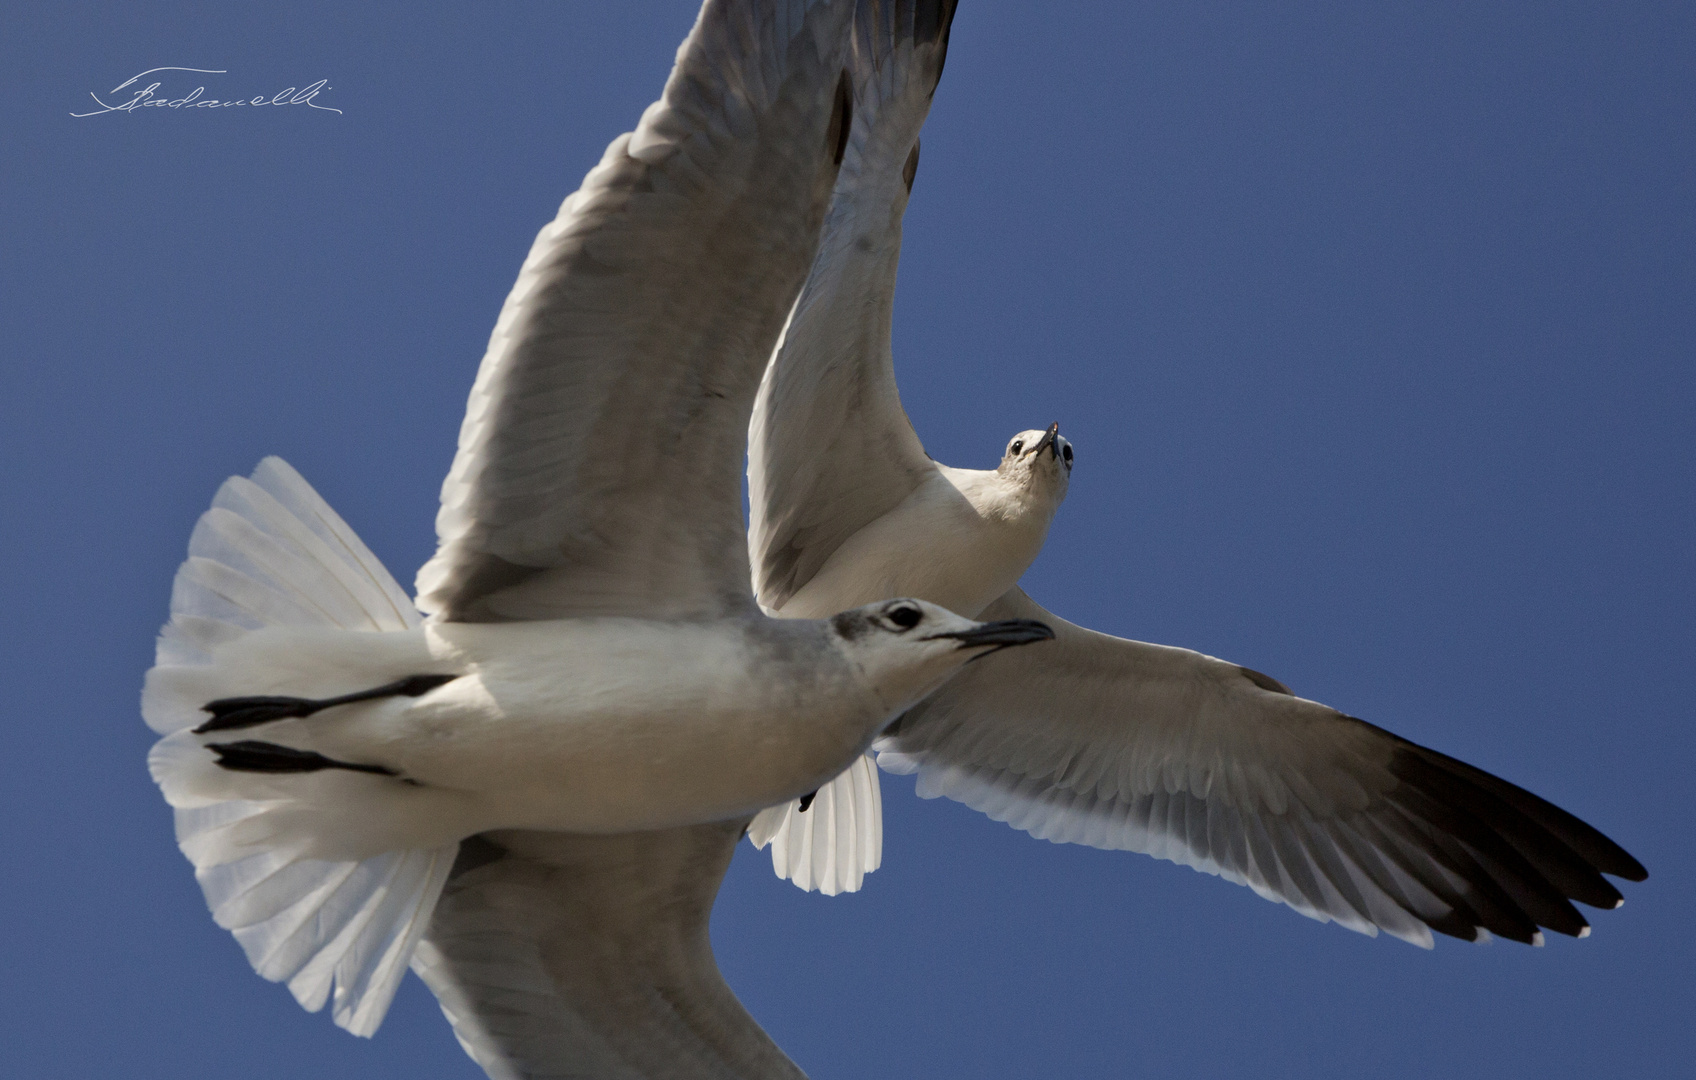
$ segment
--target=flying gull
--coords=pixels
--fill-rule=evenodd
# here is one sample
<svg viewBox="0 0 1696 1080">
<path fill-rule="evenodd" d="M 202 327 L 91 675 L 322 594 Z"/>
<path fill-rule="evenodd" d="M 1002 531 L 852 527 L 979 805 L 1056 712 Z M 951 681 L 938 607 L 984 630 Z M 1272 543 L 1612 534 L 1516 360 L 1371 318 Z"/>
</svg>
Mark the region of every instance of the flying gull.
<svg viewBox="0 0 1696 1080">
<path fill-rule="evenodd" d="M 749 442 L 750 538 L 757 596 L 766 611 L 810 619 L 886 595 L 914 595 L 972 617 L 1040 619 L 1057 630 L 1054 645 L 979 662 L 899 719 L 873 747 L 878 766 L 917 777 L 918 795 L 950 797 L 1042 839 L 1147 853 L 1243 884 L 1312 918 L 1431 946 L 1433 931 L 1474 941 L 1494 935 L 1541 944 L 1541 927 L 1583 937 L 1590 927 L 1571 901 L 1612 909 L 1623 899 L 1604 874 L 1641 881 L 1644 867 L 1595 828 L 1507 781 L 1291 692 L 1268 675 L 1199 653 L 1099 634 L 1051 615 L 1018 587 L 1066 493 L 1075 453 L 1056 424 L 1015 434 L 994 470 L 952 469 L 928 457 L 899 401 L 889 337 L 903 217 L 918 166 L 918 138 L 944 58 L 940 47 L 923 70 L 892 68 L 861 98 L 815 264 L 757 398 Z M 822 789 L 761 813 L 749 839 L 770 849 L 778 876 L 829 893 L 855 890 L 881 858 L 881 812 L 877 773 L 867 755 Z"/>
<path fill-rule="evenodd" d="M 437 555 L 420 571 L 416 606 L 346 524 L 295 471 L 275 457 L 225 484 L 195 529 L 143 696 L 143 716 L 161 736 L 149 759 L 217 923 L 233 931 L 256 970 L 357 1035 L 375 1032 L 408 965 L 424 975 L 469 1053 L 493 1076 L 800 1076 L 718 976 L 706 934 L 707 916 L 735 843 L 756 811 L 816 788 L 860 756 L 883 726 L 975 658 L 1053 636 L 1029 619 L 980 624 L 922 600 L 886 600 L 809 622 L 768 618 L 751 597 L 739 485 L 745 435 L 759 379 L 810 266 L 851 123 L 850 0 L 708 0 L 657 102 L 619 139 L 536 239 L 489 341 L 442 494 Z"/>
</svg>

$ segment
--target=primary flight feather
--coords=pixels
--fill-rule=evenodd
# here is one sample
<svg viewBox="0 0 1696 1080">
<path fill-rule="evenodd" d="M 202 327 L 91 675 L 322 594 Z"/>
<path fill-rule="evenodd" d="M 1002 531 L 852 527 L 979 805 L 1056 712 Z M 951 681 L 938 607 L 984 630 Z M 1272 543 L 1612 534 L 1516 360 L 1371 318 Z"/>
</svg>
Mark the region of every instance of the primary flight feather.
<svg viewBox="0 0 1696 1080">
<path fill-rule="evenodd" d="M 1476 941 L 1494 935 L 1540 944 L 1542 927 L 1582 936 L 1589 926 L 1572 901 L 1609 909 L 1623 901 L 1605 875 L 1640 881 L 1646 872 L 1634 858 L 1591 826 L 1511 783 L 1295 694 L 1274 678 L 1200 653 L 1111 637 L 1057 619 L 1016 585 L 1040 550 L 1068 485 L 1075 453 L 1056 425 L 1014 434 L 995 470 L 954 469 L 927 456 L 899 401 L 890 337 L 902 222 L 918 166 L 919 136 L 942 66 L 946 34 L 921 64 L 892 65 L 890 74 L 866 78 L 819 252 L 777 355 L 764 376 L 749 433 L 750 539 L 756 594 L 767 611 L 806 619 L 892 593 L 919 596 L 971 617 L 1040 619 L 1056 627 L 1057 641 L 1039 651 L 986 658 L 905 714 L 873 747 L 877 763 L 890 772 L 916 774 L 919 795 L 951 797 L 1043 839 L 1148 853 L 1238 882 L 1312 917 L 1429 946 L 1434 931 Z M 771 848 L 775 871 L 803 888 L 852 892 L 882 856 L 877 776 L 868 755 L 814 795 L 770 808 L 755 819 L 749 838 Z"/>
</svg>

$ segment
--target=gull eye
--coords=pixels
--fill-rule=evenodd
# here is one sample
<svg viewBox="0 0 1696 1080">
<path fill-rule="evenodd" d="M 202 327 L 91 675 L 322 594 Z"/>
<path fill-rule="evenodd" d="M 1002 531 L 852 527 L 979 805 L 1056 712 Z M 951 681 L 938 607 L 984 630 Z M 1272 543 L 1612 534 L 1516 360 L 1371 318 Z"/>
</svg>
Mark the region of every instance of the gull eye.
<svg viewBox="0 0 1696 1080">
<path fill-rule="evenodd" d="M 911 629 L 923 619 L 923 612 L 915 606 L 909 605 L 902 605 L 887 612 L 888 619 L 902 632 Z"/>
<path fill-rule="evenodd" d="M 1022 440 L 1016 440 L 1011 443 L 1008 451 L 1010 455 L 1017 455 L 1021 453 L 1023 449 L 1023 444 Z"/>
<path fill-rule="evenodd" d="M 1073 451 L 1071 446 L 1068 444 L 1062 447 L 1062 455 L 1064 460 L 1068 465 L 1072 463 L 1073 459 Z"/>
</svg>

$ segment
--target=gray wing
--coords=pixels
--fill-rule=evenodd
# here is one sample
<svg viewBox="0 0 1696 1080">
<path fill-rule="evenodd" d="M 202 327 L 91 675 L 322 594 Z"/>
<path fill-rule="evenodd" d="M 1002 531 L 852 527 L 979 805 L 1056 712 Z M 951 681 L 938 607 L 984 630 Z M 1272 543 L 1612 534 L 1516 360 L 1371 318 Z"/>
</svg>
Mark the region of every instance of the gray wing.
<svg viewBox="0 0 1696 1080">
<path fill-rule="evenodd" d="M 898 504 L 934 470 L 900 403 L 891 354 L 891 321 L 902 221 L 918 158 L 918 136 L 943 67 L 955 4 L 952 0 L 861 0 L 854 31 L 855 119 L 819 251 L 778 352 L 762 381 L 749 433 L 750 536 L 757 597 L 767 608 L 777 609 L 809 579 L 845 539 Z"/>
<path fill-rule="evenodd" d="M 443 486 L 436 553 L 417 576 L 419 607 L 444 619 L 467 621 L 555 618 L 575 614 L 692 615 L 751 607 L 739 488 L 744 435 L 757 383 L 811 262 L 841 155 L 851 106 L 843 70 L 852 6 L 847 0 L 764 3 L 707 0 L 659 99 L 645 112 L 635 132 L 619 137 L 536 240 L 498 320 L 469 400 L 454 464 Z"/>
<path fill-rule="evenodd" d="M 899 402 L 889 338 L 903 215 L 917 164 L 918 137 L 944 64 L 954 0 L 862 0 L 856 11 L 850 67 L 855 93 L 855 119 L 818 255 L 777 354 L 761 385 L 749 433 L 750 544 L 758 600 L 774 611 L 804 585 L 846 538 L 899 503 L 934 469 Z M 882 860 L 881 798 L 875 769 L 866 758 L 816 792 L 808 813 L 795 800 L 758 815 L 749 833 L 757 847 L 771 846 L 774 871 L 803 889 L 832 894 L 855 891 Z"/>
<path fill-rule="evenodd" d="M 1311 917 L 1375 935 L 1379 929 L 1428 947 L 1432 930 L 1473 941 L 1489 934 L 1540 944 L 1540 926 L 1576 936 L 1589 928 L 1570 900 L 1610 909 L 1623 901 L 1603 873 L 1637 881 L 1647 874 L 1638 862 L 1600 832 L 1553 805 L 1495 776 L 1291 693 L 1267 676 L 1201 654 L 1101 635 L 1052 616 L 1016 587 L 981 614 L 983 619 L 1040 618 L 1058 633 L 1053 644 L 1015 650 L 975 663 L 903 718 L 878 745 L 880 766 L 898 773 L 917 773 L 920 796 L 948 796 L 1042 839 L 1149 853 L 1244 885 Z"/>
<path fill-rule="evenodd" d="M 805 1080 L 803 1075 L 744 1010 L 718 972 L 707 935 L 711 908 L 743 825 L 738 822 L 634 834 L 589 836 L 528 832 L 491 833 L 466 842 L 412 965 L 438 998 L 466 1052 L 495 1080 L 589 1077 L 614 1080 Z"/>
</svg>

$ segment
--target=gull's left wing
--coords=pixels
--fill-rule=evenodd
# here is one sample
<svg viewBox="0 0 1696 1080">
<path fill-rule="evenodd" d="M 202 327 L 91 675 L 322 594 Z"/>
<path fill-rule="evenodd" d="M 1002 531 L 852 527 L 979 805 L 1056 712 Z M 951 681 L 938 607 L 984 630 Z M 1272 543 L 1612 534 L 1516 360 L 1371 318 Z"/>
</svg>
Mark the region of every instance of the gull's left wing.
<svg viewBox="0 0 1696 1080">
<path fill-rule="evenodd" d="M 419 608 L 449 621 L 502 621 L 600 614 L 678 617 L 752 610 L 739 481 L 746 429 L 758 381 L 811 263 L 851 122 L 851 96 L 844 65 L 852 5 L 844 0 L 708 0 L 659 98 L 631 134 L 620 136 L 538 236 L 499 318 L 474 385 L 437 520 L 439 551 L 418 573 Z"/>
<path fill-rule="evenodd" d="M 973 665 L 900 719 L 876 746 L 882 768 L 916 774 L 919 795 L 950 797 L 1042 839 L 1152 854 L 1241 884 L 1313 918 L 1374 935 L 1381 930 L 1429 948 L 1432 930 L 1473 941 L 1494 935 L 1541 944 L 1540 926 L 1582 937 L 1590 927 L 1570 901 L 1607 909 L 1623 902 L 1603 874 L 1642 881 L 1645 868 L 1605 835 L 1558 807 L 1489 773 L 1308 700 L 1265 675 L 1199 653 L 1101 635 L 1053 616 L 1015 587 L 983 613 L 983 619 L 1038 618 L 1055 629 L 1057 640 L 1041 649 L 997 655 Z"/>
<path fill-rule="evenodd" d="M 634 834 L 591 836 L 516 831 L 491 833 L 465 842 L 436 909 L 428 937 L 415 953 L 413 967 L 434 992 L 466 1052 L 495 1080 L 590 1077 L 608 1080 L 806 1080 L 803 1075 L 744 1010 L 717 970 L 708 936 L 709 913 L 744 823 L 733 822 Z"/>
<path fill-rule="evenodd" d="M 756 611 L 751 593 L 738 477 L 753 394 L 812 259 L 851 123 L 852 95 L 844 69 L 852 0 L 707 0 L 659 99 L 631 135 L 620 136 L 535 242 L 497 323 L 473 389 L 437 522 L 440 547 L 418 576 L 418 607 L 443 621 L 497 621 L 619 613 L 668 618 Z M 745 821 L 638 834 L 591 836 L 511 831 L 465 840 L 412 964 L 436 995 L 466 1050 L 495 1080 L 600 1076 L 622 1080 L 805 1080 L 744 1010 L 716 971 L 706 930 L 712 904 Z"/>
</svg>

